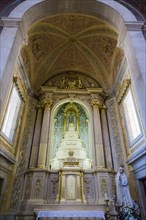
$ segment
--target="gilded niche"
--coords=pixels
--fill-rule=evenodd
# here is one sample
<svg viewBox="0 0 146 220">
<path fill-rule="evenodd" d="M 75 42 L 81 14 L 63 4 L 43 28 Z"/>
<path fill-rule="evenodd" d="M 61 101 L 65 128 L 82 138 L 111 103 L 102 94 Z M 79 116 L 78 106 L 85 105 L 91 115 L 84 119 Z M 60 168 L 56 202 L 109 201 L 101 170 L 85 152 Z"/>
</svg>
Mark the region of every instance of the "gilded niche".
<svg viewBox="0 0 146 220">
<path fill-rule="evenodd" d="M 66 132 L 67 131 L 69 130 L 69 124 L 72 123 L 70 124 L 74 123 L 75 129 L 75 131 L 77 131 L 78 136 L 82 141 L 82 146 L 86 151 L 88 159 L 90 157 L 89 148 L 88 125 L 88 121 L 87 116 L 84 110 L 79 104 L 75 103 L 67 103 L 63 105 L 62 105 L 60 109 L 58 109 L 58 111 L 54 117 L 54 129 L 52 139 L 53 139 L 52 158 L 53 160 L 54 156 L 55 158 L 56 152 L 60 146 L 60 144 L 63 139 Z"/>
</svg>

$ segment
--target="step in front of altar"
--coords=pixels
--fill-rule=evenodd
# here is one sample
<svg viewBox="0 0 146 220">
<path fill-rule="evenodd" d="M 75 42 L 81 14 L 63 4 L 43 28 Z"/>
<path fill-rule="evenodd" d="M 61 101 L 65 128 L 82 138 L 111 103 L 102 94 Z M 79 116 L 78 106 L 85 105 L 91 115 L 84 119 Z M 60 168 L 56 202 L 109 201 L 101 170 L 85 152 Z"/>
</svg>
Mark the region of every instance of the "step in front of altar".
<svg viewBox="0 0 146 220">
<path fill-rule="evenodd" d="M 35 210 L 36 218 L 36 220 L 68 220 L 86 220 L 105 220 L 105 216 L 103 211 L 99 211 L 93 210 L 92 211 L 86 210 L 75 211 L 71 210 L 70 211 L 62 210 L 54 210 L 56 211 L 48 210 Z"/>
<path fill-rule="evenodd" d="M 51 218 L 41 217 L 43 218 L 39 218 L 39 220 L 103 220 L 103 218 L 95 217 L 74 217 L 68 218 L 64 217 L 62 218 L 60 217 L 56 218 L 58 217 Z"/>
</svg>

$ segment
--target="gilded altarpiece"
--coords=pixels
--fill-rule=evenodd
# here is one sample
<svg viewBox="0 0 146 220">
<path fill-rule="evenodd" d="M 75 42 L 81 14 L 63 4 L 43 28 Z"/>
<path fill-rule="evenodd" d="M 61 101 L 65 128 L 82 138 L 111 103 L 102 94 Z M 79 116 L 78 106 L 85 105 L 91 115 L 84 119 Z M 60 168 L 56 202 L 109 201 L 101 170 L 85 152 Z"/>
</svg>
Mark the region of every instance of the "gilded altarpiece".
<svg viewBox="0 0 146 220">
<path fill-rule="evenodd" d="M 105 145 L 106 141 L 102 139 L 105 138 L 110 134 L 103 135 L 103 125 L 107 123 L 106 114 L 105 97 L 105 93 L 96 81 L 78 73 L 76 78 L 73 73 L 68 74 L 70 75 L 65 74 L 50 80 L 40 89 L 39 95 L 39 99 L 36 117 L 40 118 L 36 119 L 36 128 L 38 125 L 38 133 L 36 133 L 36 137 L 40 142 L 35 142 L 35 138 L 34 138 L 31 152 L 35 152 L 33 148 L 37 150 L 36 158 L 32 157 L 32 163 L 34 167 L 30 166 L 29 167 L 25 174 L 25 179 L 23 191 L 23 196 L 21 204 L 21 211 L 27 210 L 32 211 L 37 207 L 39 209 L 49 209 L 50 206 L 55 204 L 60 205 L 77 204 L 81 205 L 88 204 L 96 207 L 96 210 L 104 210 L 105 206 L 105 196 L 107 195 L 111 202 L 115 194 L 113 181 L 115 173 L 111 165 L 107 167 L 107 159 L 109 162 L 109 157 L 112 158 L 109 145 Z M 56 167 L 53 164 L 53 159 L 55 162 L 61 160 L 60 166 Z M 47 129 L 47 133 L 42 133 L 41 130 L 45 132 Z M 72 193 L 70 193 L 70 188 L 72 189 Z M 34 166 L 33 160 L 36 161 Z M 39 115 L 41 112 L 41 117 Z"/>
</svg>

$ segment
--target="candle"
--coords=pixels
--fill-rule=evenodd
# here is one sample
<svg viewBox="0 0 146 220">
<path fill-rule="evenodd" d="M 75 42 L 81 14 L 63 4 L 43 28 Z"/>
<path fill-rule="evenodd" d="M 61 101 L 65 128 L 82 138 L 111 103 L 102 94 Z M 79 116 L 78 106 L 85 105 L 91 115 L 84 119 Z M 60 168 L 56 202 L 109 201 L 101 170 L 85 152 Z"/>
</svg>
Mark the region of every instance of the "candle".
<svg viewBox="0 0 146 220">
<path fill-rule="evenodd" d="M 107 193 L 105 193 L 105 198 L 107 201 L 108 196 L 107 198 Z"/>
</svg>

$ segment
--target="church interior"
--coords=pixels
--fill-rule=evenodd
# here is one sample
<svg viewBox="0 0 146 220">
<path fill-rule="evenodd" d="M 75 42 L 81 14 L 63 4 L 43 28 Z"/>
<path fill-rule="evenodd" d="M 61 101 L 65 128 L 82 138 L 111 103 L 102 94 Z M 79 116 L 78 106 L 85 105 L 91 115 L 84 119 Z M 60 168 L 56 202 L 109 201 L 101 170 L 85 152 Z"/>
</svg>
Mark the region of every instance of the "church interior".
<svg viewBox="0 0 146 220">
<path fill-rule="evenodd" d="M 146 62 L 146 0 L 124 0 L 39 0 L 4 0 L 1 6 L 1 47 L 1 60 L 0 67 L 1 71 L 0 94 L 0 220 L 61 220 L 65 219 L 100 220 L 146 220 Z"/>
</svg>

